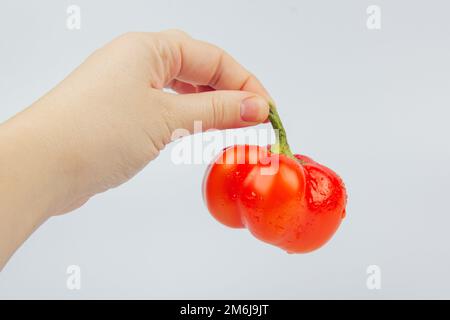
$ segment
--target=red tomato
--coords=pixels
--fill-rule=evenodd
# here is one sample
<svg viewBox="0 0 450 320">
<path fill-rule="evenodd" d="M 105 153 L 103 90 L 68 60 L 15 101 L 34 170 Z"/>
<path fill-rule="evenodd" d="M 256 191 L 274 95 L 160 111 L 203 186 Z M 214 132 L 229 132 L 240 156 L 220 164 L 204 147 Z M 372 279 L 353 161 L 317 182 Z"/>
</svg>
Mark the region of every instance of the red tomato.
<svg viewBox="0 0 450 320">
<path fill-rule="evenodd" d="M 212 215 L 221 223 L 234 228 L 248 228 L 253 235 L 263 241 L 279 247 L 291 253 L 304 253 L 317 249 L 329 240 L 337 229 L 345 215 L 346 193 L 342 180 L 331 170 L 304 156 L 297 155 L 293 158 L 284 154 L 272 153 L 265 147 L 241 145 L 226 148 L 208 168 L 203 183 L 203 193 L 206 204 Z"/>
</svg>

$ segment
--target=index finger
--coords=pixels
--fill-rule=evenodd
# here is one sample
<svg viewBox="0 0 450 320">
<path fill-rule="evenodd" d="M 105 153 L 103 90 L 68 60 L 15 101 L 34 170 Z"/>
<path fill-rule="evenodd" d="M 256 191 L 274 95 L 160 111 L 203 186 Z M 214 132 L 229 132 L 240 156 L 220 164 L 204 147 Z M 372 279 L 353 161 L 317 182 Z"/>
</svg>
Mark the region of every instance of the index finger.
<svg viewBox="0 0 450 320">
<path fill-rule="evenodd" d="M 270 100 L 268 92 L 257 78 L 240 64 L 231 56 L 221 48 L 206 42 L 193 39 L 183 32 L 174 30 L 163 32 L 169 35 L 169 40 L 175 51 L 175 56 L 179 60 L 172 63 L 178 64 L 173 69 L 178 71 L 173 77 L 179 80 L 197 85 L 202 85 L 209 86 L 218 90 L 241 90 L 255 93 Z"/>
</svg>

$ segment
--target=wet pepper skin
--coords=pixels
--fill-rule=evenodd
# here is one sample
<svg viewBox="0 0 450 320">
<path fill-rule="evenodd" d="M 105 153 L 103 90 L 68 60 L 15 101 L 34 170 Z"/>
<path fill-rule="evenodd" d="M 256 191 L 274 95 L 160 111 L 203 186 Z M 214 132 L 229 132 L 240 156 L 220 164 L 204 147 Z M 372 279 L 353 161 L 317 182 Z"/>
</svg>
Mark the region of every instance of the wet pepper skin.
<svg viewBox="0 0 450 320">
<path fill-rule="evenodd" d="M 243 145 L 226 148 L 208 168 L 203 181 L 203 197 L 210 212 L 220 223 L 233 228 L 247 228 L 257 238 L 265 242 L 279 247 L 290 253 L 304 253 L 312 251 L 324 245 L 336 231 L 345 215 L 346 191 L 343 183 L 339 176 L 328 168 L 319 164 L 306 156 L 296 155 L 294 159 L 283 154 L 272 153 L 265 147 Z M 279 162 L 276 170 L 269 174 L 263 171 L 269 169 L 275 162 Z"/>
</svg>

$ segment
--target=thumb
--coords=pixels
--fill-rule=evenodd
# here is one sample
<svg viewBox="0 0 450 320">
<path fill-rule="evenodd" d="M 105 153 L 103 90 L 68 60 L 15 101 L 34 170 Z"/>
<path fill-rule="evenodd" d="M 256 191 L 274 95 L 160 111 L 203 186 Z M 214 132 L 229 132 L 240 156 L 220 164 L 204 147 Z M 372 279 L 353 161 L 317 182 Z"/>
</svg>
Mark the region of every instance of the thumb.
<svg viewBox="0 0 450 320">
<path fill-rule="evenodd" d="M 194 121 L 202 121 L 202 130 L 207 130 L 212 128 L 217 129 L 238 128 L 257 124 L 265 121 L 269 114 L 269 106 L 267 100 L 253 93 L 243 91 L 219 90 L 200 93 L 173 95 L 170 103 L 173 107 L 178 119 L 172 119 L 177 121 L 180 126 L 193 132 Z"/>
</svg>

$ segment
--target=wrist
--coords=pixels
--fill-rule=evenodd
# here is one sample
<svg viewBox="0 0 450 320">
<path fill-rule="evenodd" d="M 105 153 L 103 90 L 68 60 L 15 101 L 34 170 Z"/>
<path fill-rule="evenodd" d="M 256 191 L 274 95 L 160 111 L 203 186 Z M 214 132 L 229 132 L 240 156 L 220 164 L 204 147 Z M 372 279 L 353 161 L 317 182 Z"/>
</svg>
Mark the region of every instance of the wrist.
<svg viewBox="0 0 450 320">
<path fill-rule="evenodd" d="M 8 195 L 11 208 L 24 213 L 27 219 L 36 223 L 44 221 L 51 216 L 59 213 L 68 203 L 70 192 L 70 181 L 67 167 L 63 167 L 65 162 L 61 160 L 64 156 L 57 144 L 49 138 L 44 127 L 40 125 L 39 119 L 28 119 L 26 114 L 22 114 L 0 125 L 0 147 L 2 151 L 0 171 L 1 178 L 0 185 L 4 194 Z"/>
<path fill-rule="evenodd" d="M 18 130 L 11 123 L 17 120 L 11 120 L 7 123 L 0 125 L 0 241 L 0 271 L 16 249 L 27 239 L 30 234 L 52 214 L 53 198 L 52 191 L 48 189 L 49 179 L 43 168 L 41 154 L 33 152 L 36 147 L 34 139 L 28 139 L 22 130 Z"/>
</svg>

